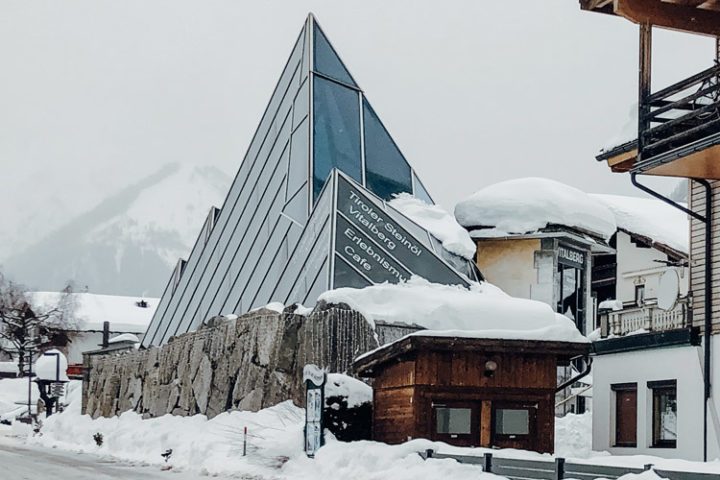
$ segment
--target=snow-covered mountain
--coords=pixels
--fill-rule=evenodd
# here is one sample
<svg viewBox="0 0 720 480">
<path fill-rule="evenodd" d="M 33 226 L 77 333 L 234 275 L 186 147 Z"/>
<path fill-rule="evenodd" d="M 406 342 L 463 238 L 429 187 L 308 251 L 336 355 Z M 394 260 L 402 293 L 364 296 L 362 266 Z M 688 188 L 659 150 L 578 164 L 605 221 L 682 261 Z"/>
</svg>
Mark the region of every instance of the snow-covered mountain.
<svg viewBox="0 0 720 480">
<path fill-rule="evenodd" d="M 88 288 L 90 292 L 120 295 L 139 295 L 160 296 L 178 258 L 188 256 L 211 205 L 220 207 L 231 180 L 225 173 L 213 167 L 168 164 L 156 172 L 110 196 L 90 210 L 43 237 L 23 251 L 10 256 L 3 261 L 3 269 L 13 278 L 34 290 L 58 290 L 71 279 L 78 289 Z"/>
</svg>

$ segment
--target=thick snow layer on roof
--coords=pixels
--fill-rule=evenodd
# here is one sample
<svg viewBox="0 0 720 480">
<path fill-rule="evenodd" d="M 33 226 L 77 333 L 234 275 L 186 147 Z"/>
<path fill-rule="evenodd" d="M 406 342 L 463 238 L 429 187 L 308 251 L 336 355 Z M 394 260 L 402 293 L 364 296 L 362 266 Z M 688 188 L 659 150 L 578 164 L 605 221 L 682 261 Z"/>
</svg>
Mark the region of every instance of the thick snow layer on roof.
<svg viewBox="0 0 720 480">
<path fill-rule="evenodd" d="M 135 335 L 131 333 L 125 333 L 116 336 L 108 340 L 108 344 L 114 344 L 124 342 L 138 343 L 140 342 L 139 338 Z"/>
<path fill-rule="evenodd" d="M 442 243 L 443 247 L 450 252 L 465 258 L 472 260 L 476 249 L 474 243 L 465 229 L 457 223 L 453 216 L 437 205 L 431 205 L 418 198 L 406 193 L 401 193 L 389 202 L 390 206 L 396 209 L 419 225 L 427 230 Z"/>
<path fill-rule="evenodd" d="M 496 237 L 517 234 L 534 233 L 550 225 L 561 225 L 586 231 L 607 239 L 615 233 L 616 227 L 613 213 L 601 202 L 578 189 L 550 179 L 531 177 L 505 181 L 483 188 L 455 206 L 455 217 L 461 225 L 471 230 L 471 237 Z M 485 227 L 480 230 L 473 227 Z"/>
<path fill-rule="evenodd" d="M 549 306 L 541 302 L 511 297 L 489 283 L 475 284 L 469 289 L 458 286 L 449 286 L 431 283 L 417 276 L 405 283 L 375 285 L 359 289 L 351 288 L 340 288 L 323 293 L 318 299 L 332 303 L 344 303 L 363 314 L 373 325 L 376 320 L 419 325 L 429 330 L 418 332 L 419 335 L 456 336 L 482 338 L 560 341 L 587 343 L 587 339 L 581 335 L 570 319 L 554 312 Z"/>
<path fill-rule="evenodd" d="M 344 374 L 336 373 L 329 373 L 327 376 L 327 382 L 325 386 L 325 398 L 336 396 L 345 397 L 349 408 L 356 407 L 364 403 L 371 403 L 373 396 L 372 387 L 357 379 Z"/>
<path fill-rule="evenodd" d="M 614 213 L 617 227 L 638 235 L 644 236 L 680 252 L 689 253 L 689 220 L 687 214 L 661 201 L 655 199 L 602 194 L 592 194 L 590 195 L 603 203 Z"/>
<path fill-rule="evenodd" d="M 156 309 L 159 299 L 153 298 L 143 298 L 148 306 L 144 308 L 137 305 L 141 298 L 83 293 L 71 293 L 70 301 L 74 309 L 74 321 L 79 330 L 84 331 L 94 330 L 98 331 L 103 330 L 103 321 L 109 321 L 111 332 L 144 333 Z M 33 292 L 29 294 L 33 304 L 42 308 L 52 308 L 58 305 L 64 294 L 56 292 Z"/>
</svg>

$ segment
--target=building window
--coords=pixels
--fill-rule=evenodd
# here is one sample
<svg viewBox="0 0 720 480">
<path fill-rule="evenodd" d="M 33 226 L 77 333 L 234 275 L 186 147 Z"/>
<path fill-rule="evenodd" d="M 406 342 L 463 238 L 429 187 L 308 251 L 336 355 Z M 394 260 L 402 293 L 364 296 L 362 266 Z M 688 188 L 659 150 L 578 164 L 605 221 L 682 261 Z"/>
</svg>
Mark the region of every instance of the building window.
<svg viewBox="0 0 720 480">
<path fill-rule="evenodd" d="M 469 408 L 458 408 L 438 407 L 435 409 L 436 417 L 436 433 L 443 434 L 458 435 L 456 434 L 466 435 L 472 433 L 471 424 L 472 410 Z"/>
<path fill-rule="evenodd" d="M 496 409 L 495 414 L 494 427 L 496 435 L 516 436 L 519 435 L 529 435 L 530 431 L 530 415 L 528 409 L 500 408 L 502 409 Z"/>
<path fill-rule="evenodd" d="M 676 448 L 677 442 L 677 384 L 676 380 L 668 380 L 670 381 L 648 382 L 648 386 L 652 391 L 652 398 L 653 402 L 652 411 L 652 446 L 659 448 Z"/>
<path fill-rule="evenodd" d="M 644 305 L 645 299 L 645 285 L 643 284 L 641 285 L 635 285 L 635 302 L 637 306 L 640 306 Z"/>
<path fill-rule="evenodd" d="M 615 404 L 616 408 L 615 413 L 615 447 L 637 447 L 637 383 L 628 383 L 611 385 L 611 389 L 615 392 L 616 400 Z"/>
</svg>

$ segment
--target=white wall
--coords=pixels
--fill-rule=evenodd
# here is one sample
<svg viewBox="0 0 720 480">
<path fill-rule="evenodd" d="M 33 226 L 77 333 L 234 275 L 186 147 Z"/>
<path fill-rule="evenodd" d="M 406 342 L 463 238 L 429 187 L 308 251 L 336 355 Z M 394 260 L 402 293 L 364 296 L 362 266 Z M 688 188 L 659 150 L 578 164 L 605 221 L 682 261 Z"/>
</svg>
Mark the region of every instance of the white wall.
<svg viewBox="0 0 720 480">
<path fill-rule="evenodd" d="M 629 455 L 643 454 L 669 458 L 681 458 L 689 460 L 702 460 L 703 434 L 703 353 L 701 347 L 683 346 L 642 350 L 632 352 L 595 356 L 593 364 L 593 450 L 610 452 L 614 454 Z M 647 381 L 677 380 L 677 449 L 652 448 L 652 395 L 647 386 Z M 638 419 L 636 448 L 613 448 L 615 429 L 615 395 L 611 388 L 611 384 L 637 382 Z M 713 426 L 718 424 L 716 415 L 712 415 L 709 427 L 708 459 L 720 458 L 720 448 L 717 433 L 720 429 Z M 720 354 L 713 356 L 713 374 L 715 390 L 720 391 Z M 711 411 L 720 411 L 719 393 L 713 397 Z M 713 337 L 712 347 L 716 353 L 720 347 L 720 339 Z"/>
<path fill-rule="evenodd" d="M 617 231 L 617 274 L 616 299 L 626 302 L 631 302 L 635 300 L 635 283 L 644 283 L 646 299 L 657 298 L 656 292 L 660 275 L 669 268 L 655 260 L 667 261 L 667 255 L 653 248 L 640 248 L 631 242 L 631 237 L 623 231 Z M 680 275 L 680 287 L 681 295 L 686 295 L 688 290 L 688 268 L 678 268 Z"/>
</svg>

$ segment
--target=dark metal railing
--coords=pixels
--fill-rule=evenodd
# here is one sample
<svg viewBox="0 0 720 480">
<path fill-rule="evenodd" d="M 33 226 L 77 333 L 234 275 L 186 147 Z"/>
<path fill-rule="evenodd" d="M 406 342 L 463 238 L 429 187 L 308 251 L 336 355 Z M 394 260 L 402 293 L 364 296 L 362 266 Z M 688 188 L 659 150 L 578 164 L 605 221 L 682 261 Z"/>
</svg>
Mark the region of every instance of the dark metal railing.
<svg viewBox="0 0 720 480">
<path fill-rule="evenodd" d="M 702 142 L 710 137 L 717 136 L 720 144 L 720 63 L 710 68 L 650 95 L 645 100 L 641 99 L 638 142 L 639 161 L 638 166 L 645 165 L 655 158 Z"/>
<path fill-rule="evenodd" d="M 588 480 L 594 480 L 601 478 L 614 480 L 628 474 L 639 474 L 644 471 L 653 470 L 659 477 L 671 480 L 714 480 L 719 476 L 715 473 L 705 473 L 690 471 L 678 471 L 659 469 L 651 464 L 645 464 L 642 468 L 592 464 L 567 461 L 563 458 L 557 457 L 553 460 L 537 460 L 504 458 L 495 456 L 491 453 L 486 453 L 482 456 L 470 455 L 446 454 L 430 450 L 418 453 L 424 460 L 439 459 L 452 459 L 460 463 L 479 466 L 485 473 L 492 473 L 513 480 L 563 480 L 567 479 Z"/>
</svg>

